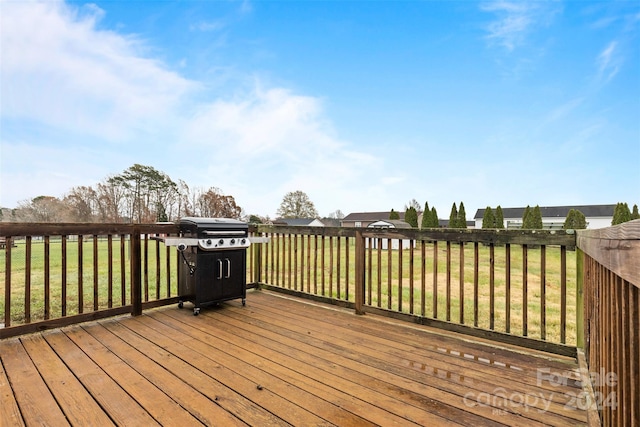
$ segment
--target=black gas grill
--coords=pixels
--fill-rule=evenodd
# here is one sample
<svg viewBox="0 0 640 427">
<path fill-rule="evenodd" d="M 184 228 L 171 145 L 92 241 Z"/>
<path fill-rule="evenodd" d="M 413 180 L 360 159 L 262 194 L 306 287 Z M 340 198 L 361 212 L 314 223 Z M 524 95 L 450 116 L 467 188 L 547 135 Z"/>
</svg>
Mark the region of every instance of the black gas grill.
<svg viewBox="0 0 640 427">
<path fill-rule="evenodd" d="M 248 236 L 248 224 L 237 220 L 225 218 L 208 218 L 186 217 L 181 219 L 179 226 L 181 237 L 166 240 L 167 245 L 175 245 L 181 254 L 178 271 L 178 277 L 179 307 L 182 308 L 185 301 L 194 302 L 194 315 L 199 314 L 201 306 L 216 304 L 223 301 L 242 298 L 242 305 L 246 304 L 246 250 L 250 244 Z"/>
</svg>

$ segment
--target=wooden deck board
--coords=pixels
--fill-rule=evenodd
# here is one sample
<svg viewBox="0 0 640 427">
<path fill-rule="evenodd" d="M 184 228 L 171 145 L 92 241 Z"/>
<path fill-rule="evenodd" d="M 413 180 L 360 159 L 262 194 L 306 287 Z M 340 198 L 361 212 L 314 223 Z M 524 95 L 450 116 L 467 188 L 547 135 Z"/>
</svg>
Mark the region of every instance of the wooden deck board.
<svg viewBox="0 0 640 427">
<path fill-rule="evenodd" d="M 8 378 L 7 378 L 3 363 L 0 363 L 0 419 L 2 422 L 0 425 L 24 426 L 24 422 L 21 415 L 14 393 Z M 3 353 L 4 343 L 0 343 L 0 355 Z"/>
<path fill-rule="evenodd" d="M 365 317 L 355 318 L 348 328 L 325 322 L 322 317 L 309 318 L 310 313 L 289 311 L 281 314 L 278 307 L 253 307 L 248 311 L 226 313 L 220 321 L 235 322 L 232 328 L 241 328 L 243 322 L 275 332 L 269 337 L 275 341 L 280 333 L 289 336 L 288 346 L 294 347 L 302 341 L 314 347 L 311 351 L 316 358 L 322 351 L 329 358 L 338 351 L 347 359 L 359 362 L 364 374 L 376 369 L 384 373 L 394 373 L 401 378 L 407 378 L 422 387 L 434 387 L 464 396 L 471 389 L 481 392 L 495 387 L 496 366 L 502 378 L 511 380 L 504 393 L 531 396 L 530 402 L 538 409 L 543 409 L 568 416 L 567 425 L 573 425 L 572 418 L 583 422 L 585 418 L 571 408 L 564 409 L 570 399 L 563 395 L 550 394 L 556 388 L 547 382 L 539 387 L 549 393 L 549 405 L 541 399 L 532 399 L 537 395 L 529 393 L 538 380 L 535 371 L 523 364 L 523 368 L 502 363 L 496 364 L 496 354 L 490 354 L 487 348 L 456 345 L 457 350 L 428 352 L 424 349 L 425 339 L 408 344 L 408 340 L 401 334 L 392 335 L 385 326 L 386 337 L 378 338 L 374 335 L 379 333 Z M 559 357 L 552 361 L 553 372 L 564 372 L 568 367 L 568 359 Z M 329 327 L 334 332 L 329 343 L 312 337 Z M 526 409 L 532 419 L 544 420 L 539 411 Z M 446 402 L 453 396 L 440 393 L 436 398 Z M 452 411 L 452 419 L 460 419 L 461 414 Z M 528 420 L 515 418 L 517 425 L 522 425 Z M 262 310 L 258 316 L 252 316 L 252 312 Z M 517 413 L 520 408 L 515 406 L 510 409 Z M 369 326 L 369 336 L 362 330 Z M 463 356 L 477 355 L 471 359 Z M 404 392 L 408 385 L 402 384 Z M 447 408 L 440 408 L 441 413 Z M 522 374 L 529 371 L 529 375 Z"/>
<path fill-rule="evenodd" d="M 86 390 L 117 425 L 134 427 L 144 425 L 158 425 L 152 417 L 104 371 L 77 346 L 72 341 L 66 334 L 58 331 L 50 331 L 44 335 L 45 339 L 58 356 L 76 376 Z"/>
<path fill-rule="evenodd" d="M 33 364 L 26 351 L 19 340 L 16 339 L 0 343 L 0 354 L 9 380 L 12 386 L 17 401 L 20 407 L 25 424 L 32 425 L 64 426 L 68 424 L 65 415 L 57 403 L 38 372 L 37 367 Z"/>
<path fill-rule="evenodd" d="M 495 389 L 495 374 L 490 376 L 481 370 L 475 372 L 463 369 L 456 370 L 437 358 L 446 359 L 447 355 L 437 354 L 420 360 L 420 347 L 396 356 L 391 350 L 402 342 L 389 342 L 386 348 L 379 343 L 375 349 L 363 346 L 355 348 L 349 338 L 362 333 L 346 331 L 334 326 L 330 342 L 318 340 L 309 332 L 305 332 L 309 325 L 295 326 L 304 323 L 304 318 L 281 321 L 273 317 L 267 322 L 262 322 L 263 330 L 258 334 L 269 337 L 268 345 L 273 348 L 277 347 L 275 343 L 280 342 L 284 358 L 286 349 L 293 348 L 299 351 L 293 356 L 304 362 L 303 353 L 314 366 L 324 362 L 324 372 L 317 373 L 316 380 L 321 382 L 328 372 L 337 378 L 349 378 L 357 384 L 365 384 L 370 390 L 364 390 L 366 400 L 378 402 L 385 397 L 396 397 L 397 402 L 386 402 L 386 408 L 392 408 L 394 403 L 406 415 L 411 404 L 419 408 L 426 408 L 452 421 L 461 422 L 465 425 L 480 425 L 488 421 L 472 416 L 472 412 L 481 417 L 492 418 L 492 407 L 470 407 L 464 403 L 464 396 L 473 386 L 478 391 Z M 227 313 L 219 320 L 229 322 L 234 334 L 241 333 L 242 323 L 249 323 L 245 337 L 250 342 L 256 338 L 250 330 L 261 324 L 260 320 L 252 319 L 250 314 L 231 320 L 234 314 Z M 541 425 L 526 416 L 500 420 L 519 425 Z M 524 387 L 516 388 L 510 387 L 504 392 L 525 394 L 528 390 Z M 534 420 L 543 418 L 538 411 L 533 410 L 531 415 Z M 307 323 L 321 323 L 321 319 L 307 319 Z M 518 407 L 504 409 L 518 415 Z M 481 382 L 475 379 L 480 376 L 490 377 Z M 273 332 L 274 328 L 288 337 L 283 337 Z M 378 381 L 378 377 L 386 377 L 385 381 Z M 342 356 L 336 364 L 336 355 Z M 443 419 L 431 421 L 443 423 Z M 428 420 L 420 420 L 423 426 Z M 287 366 L 295 366 L 290 361 Z M 342 389 L 349 384 L 343 384 Z"/>
<path fill-rule="evenodd" d="M 109 426 L 114 424 L 97 403 L 86 391 L 80 382 L 60 359 L 56 357 L 55 353 L 45 342 L 43 337 L 39 335 L 32 335 L 21 340 L 22 344 L 27 351 L 30 357 L 47 386 L 60 406 L 69 422 L 73 425 Z"/>
<path fill-rule="evenodd" d="M 370 315 L 356 316 L 352 312 L 262 291 L 249 292 L 245 308 L 237 300 L 201 311 L 199 316 L 172 306 L 147 311 L 143 316 L 113 318 L 0 341 L 0 425 L 112 425 L 328 425 L 351 426 L 382 425 L 472 425 L 563 426 L 587 424 L 586 412 L 575 407 L 582 392 L 576 360 Z"/>
</svg>

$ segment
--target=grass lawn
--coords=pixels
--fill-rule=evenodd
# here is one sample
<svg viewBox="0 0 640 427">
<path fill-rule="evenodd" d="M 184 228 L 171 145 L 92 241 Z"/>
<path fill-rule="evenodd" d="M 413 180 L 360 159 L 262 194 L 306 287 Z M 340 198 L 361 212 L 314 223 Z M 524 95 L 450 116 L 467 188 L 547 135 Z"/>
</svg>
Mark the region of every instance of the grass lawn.
<svg viewBox="0 0 640 427">
<path fill-rule="evenodd" d="M 460 246 L 452 243 L 449 254 L 450 266 L 447 270 L 447 246 L 445 242 L 437 243 L 437 272 L 434 272 L 434 243 L 425 243 L 424 269 L 419 241 L 414 249 L 392 250 L 382 249 L 378 260 L 378 249 L 367 249 L 365 254 L 366 284 L 366 303 L 375 306 L 459 323 L 462 308 L 464 324 L 474 325 L 474 244 L 464 244 L 462 270 L 460 260 Z M 107 239 L 98 239 L 95 248 L 93 238 L 86 237 L 82 245 L 82 263 L 79 262 L 79 246 L 77 241 L 67 241 L 66 256 L 66 297 L 63 298 L 63 253 L 61 240 L 52 238 L 50 244 L 50 293 L 50 318 L 62 317 L 63 299 L 66 303 L 66 315 L 79 313 L 80 279 L 84 311 L 130 304 L 129 255 L 129 242 L 114 238 L 110 265 Z M 354 302 L 355 264 L 355 239 L 340 238 L 340 252 L 337 237 L 324 239 L 324 252 L 322 237 L 297 240 L 297 252 L 289 237 L 277 236 L 263 247 L 262 280 L 271 284 Z M 520 245 L 512 245 L 510 255 L 510 286 L 507 288 L 506 251 L 504 246 L 495 247 L 493 269 L 493 292 L 490 285 L 491 267 L 489 246 L 480 245 L 478 253 L 477 326 L 522 335 L 524 321 L 523 251 Z M 143 295 L 145 300 L 167 297 L 169 287 L 171 296 L 177 295 L 177 259 L 174 249 L 170 248 L 170 278 L 167 286 L 166 246 L 151 239 L 148 243 L 146 266 L 143 258 Z M 546 270 L 544 293 L 546 340 L 560 343 L 561 280 L 560 273 L 560 247 L 547 247 L 545 256 Z M 541 339 L 542 325 L 541 248 L 529 248 L 527 255 L 527 336 Z M 34 239 L 31 246 L 30 293 L 31 322 L 45 318 L 45 243 Z M 11 281 L 11 319 L 13 325 L 25 322 L 26 244 L 19 240 L 12 252 Z M 575 252 L 567 251 L 566 322 L 566 343 L 572 345 L 576 340 L 576 267 Z M 4 320 L 5 302 L 4 295 L 0 300 L 0 322 Z M 0 268 L 5 271 L 5 253 L 3 249 L 0 253 Z M 0 274 L 0 280 L 6 287 L 5 274 Z M 156 269 L 156 259 L 160 260 L 159 275 Z M 97 268 L 94 273 L 94 255 Z M 511 308 L 507 313 L 507 300 Z"/>
<path fill-rule="evenodd" d="M 50 318 L 62 317 L 63 304 L 63 290 L 66 294 L 66 316 L 79 313 L 79 296 L 81 291 L 83 312 L 94 311 L 94 305 L 102 309 L 130 304 L 129 249 L 129 241 L 123 242 L 124 253 L 121 252 L 121 238 L 114 238 L 112 248 L 112 262 L 109 264 L 107 239 L 98 239 L 95 254 L 93 237 L 84 238 L 82 246 L 82 263 L 79 259 L 80 246 L 76 240 L 68 240 L 66 244 L 66 285 L 63 289 L 63 260 L 62 241 L 58 238 L 50 238 L 49 277 Z M 25 283 L 30 279 L 30 292 L 31 322 L 45 319 L 45 241 L 33 239 L 31 247 L 31 262 L 30 275 L 27 279 L 26 262 L 26 245 L 24 240 L 18 242 L 11 252 L 11 320 L 13 325 L 25 322 Z M 155 299 L 159 288 L 161 298 L 167 297 L 166 249 L 163 244 L 159 244 L 160 276 L 156 269 L 156 241 L 148 241 L 147 275 L 143 274 L 143 295 L 148 295 L 149 300 Z M 171 253 L 171 295 L 177 295 L 176 267 L 177 263 L 175 255 Z M 0 252 L 0 280 L 6 290 L 5 268 L 5 250 Z M 0 322 L 4 321 L 5 300 L 4 293 L 0 299 Z M 94 256 L 97 260 L 97 269 L 94 273 Z M 112 280 L 109 286 L 110 268 Z"/>
</svg>

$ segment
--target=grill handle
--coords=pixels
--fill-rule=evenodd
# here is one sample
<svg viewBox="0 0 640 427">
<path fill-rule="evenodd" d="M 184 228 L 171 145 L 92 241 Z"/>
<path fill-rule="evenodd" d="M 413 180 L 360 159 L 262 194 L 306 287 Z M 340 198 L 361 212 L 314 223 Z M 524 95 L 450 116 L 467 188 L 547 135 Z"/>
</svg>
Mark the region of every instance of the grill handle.
<svg viewBox="0 0 640 427">
<path fill-rule="evenodd" d="M 218 259 L 218 275 L 217 279 L 222 279 L 223 271 L 223 263 L 221 259 Z"/>
<path fill-rule="evenodd" d="M 214 231 L 208 230 L 201 232 L 205 235 L 210 236 L 228 236 L 232 235 L 241 236 L 246 236 L 246 232 L 240 230 L 236 231 L 232 230 L 222 231 Z"/>
<path fill-rule="evenodd" d="M 231 272 L 231 261 L 227 258 L 225 260 L 227 264 L 227 275 L 226 273 L 225 278 L 230 278 Z"/>
</svg>

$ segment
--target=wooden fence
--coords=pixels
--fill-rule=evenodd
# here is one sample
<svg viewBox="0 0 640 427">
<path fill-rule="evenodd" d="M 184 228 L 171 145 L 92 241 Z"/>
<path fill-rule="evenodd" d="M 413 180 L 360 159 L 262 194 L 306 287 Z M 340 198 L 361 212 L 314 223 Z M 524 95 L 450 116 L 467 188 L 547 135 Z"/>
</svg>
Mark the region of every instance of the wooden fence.
<svg viewBox="0 0 640 427">
<path fill-rule="evenodd" d="M 177 254 L 153 237 L 160 235 L 175 235 L 179 229 L 173 224 L 132 225 L 128 224 L 45 224 L 1 223 L 0 234 L 7 242 L 0 256 L 4 259 L 0 266 L 4 271 L 4 299 L 0 305 L 3 310 L 0 338 L 126 313 L 137 315 L 145 308 L 177 302 Z"/>
<path fill-rule="evenodd" d="M 609 228 L 580 231 L 577 238 L 578 249 L 579 299 L 580 309 L 578 321 L 579 326 L 578 345 L 584 349 L 594 393 L 594 404 L 599 411 L 603 426 L 640 426 L 640 219 Z"/>
<path fill-rule="evenodd" d="M 575 355 L 576 276 L 575 267 L 575 235 L 564 231 L 522 230 L 463 230 L 441 229 L 424 230 L 303 227 L 259 226 L 257 233 L 269 238 L 269 243 L 254 249 L 259 261 L 254 268 L 259 270 L 259 279 L 265 286 L 354 308 L 358 313 L 372 312 L 387 315 L 507 342 L 522 343 L 521 337 L 534 338 L 525 342 L 540 349 Z"/>
<path fill-rule="evenodd" d="M 265 226 L 251 227 L 251 235 L 267 237 L 264 243 L 253 244 L 248 251 L 248 282 L 270 288 L 352 308 L 358 313 L 375 313 L 580 358 L 582 348 L 589 368 L 583 376 L 592 381 L 595 403 L 605 425 L 639 425 L 640 409 L 640 219 L 606 229 L 572 232 L 541 230 L 375 230 L 351 228 L 316 228 Z M 176 235 L 179 228 L 174 224 L 125 225 L 121 224 L 1 224 L 0 235 L 6 243 L 0 254 L 0 267 L 4 267 L 4 298 L 1 302 L 0 338 L 126 313 L 137 315 L 144 309 L 177 302 L 177 252 L 153 237 Z"/>
</svg>

